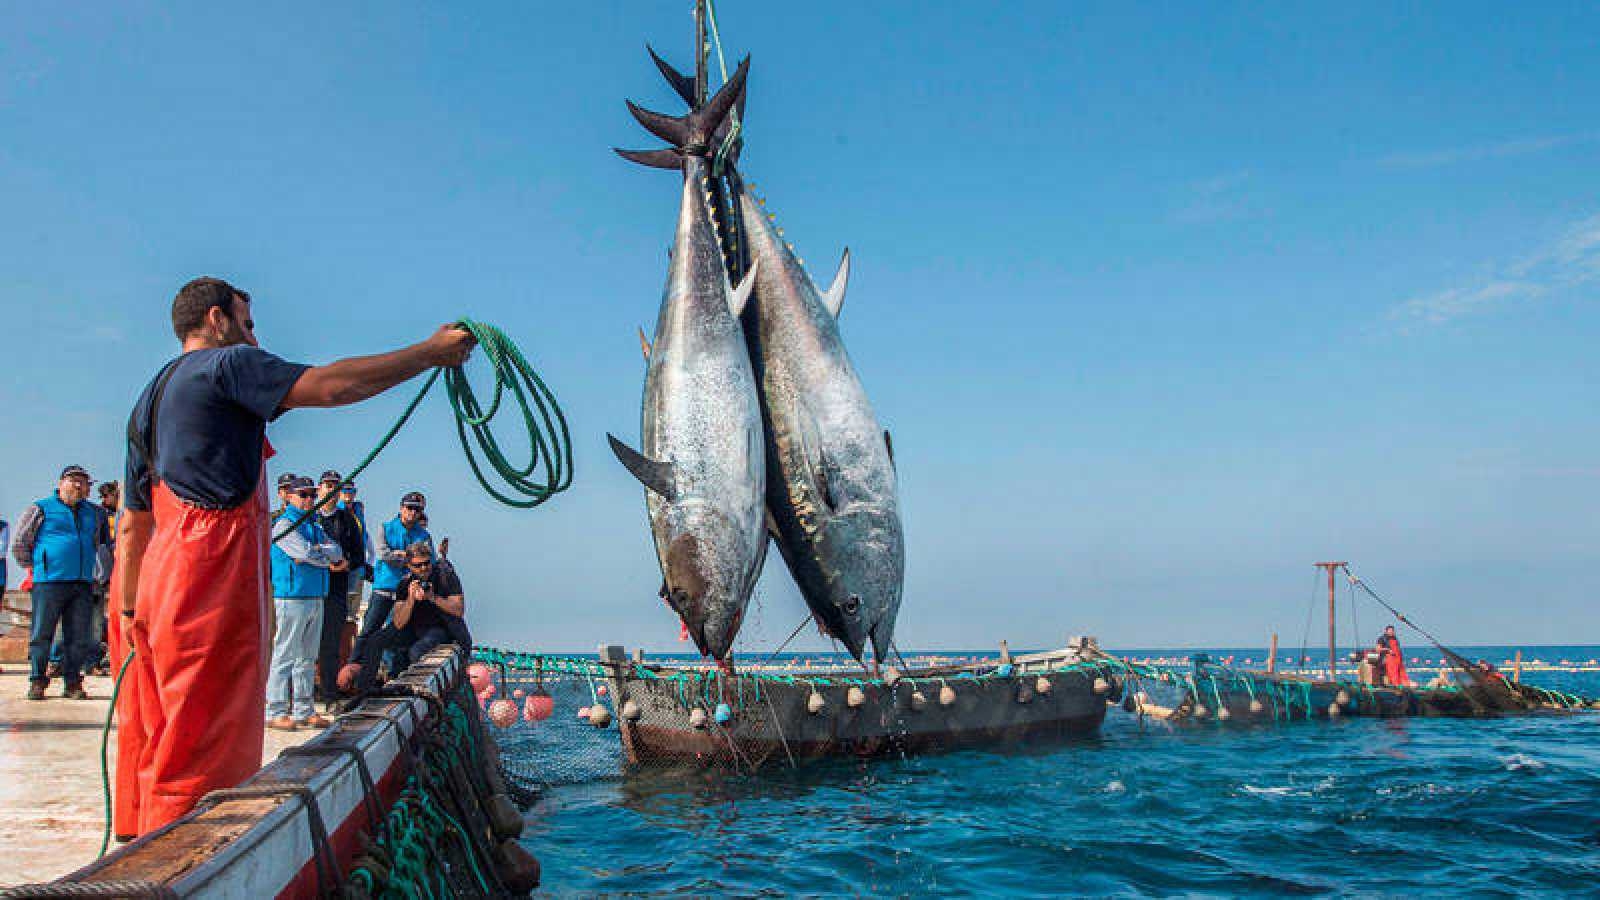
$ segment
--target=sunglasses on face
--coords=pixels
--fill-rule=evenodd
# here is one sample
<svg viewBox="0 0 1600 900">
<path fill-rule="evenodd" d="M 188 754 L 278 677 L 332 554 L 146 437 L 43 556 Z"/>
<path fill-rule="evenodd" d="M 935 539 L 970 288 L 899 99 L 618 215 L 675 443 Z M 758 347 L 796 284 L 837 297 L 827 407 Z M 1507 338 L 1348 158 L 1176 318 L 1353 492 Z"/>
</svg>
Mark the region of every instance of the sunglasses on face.
<svg viewBox="0 0 1600 900">
<path fill-rule="evenodd" d="M 315 490 L 302 490 L 294 492 L 296 497 L 308 499 L 314 499 L 316 495 Z"/>
<path fill-rule="evenodd" d="M 408 568 L 413 571 L 427 571 L 431 569 L 433 565 L 431 561 L 414 561 L 407 564 Z"/>
</svg>

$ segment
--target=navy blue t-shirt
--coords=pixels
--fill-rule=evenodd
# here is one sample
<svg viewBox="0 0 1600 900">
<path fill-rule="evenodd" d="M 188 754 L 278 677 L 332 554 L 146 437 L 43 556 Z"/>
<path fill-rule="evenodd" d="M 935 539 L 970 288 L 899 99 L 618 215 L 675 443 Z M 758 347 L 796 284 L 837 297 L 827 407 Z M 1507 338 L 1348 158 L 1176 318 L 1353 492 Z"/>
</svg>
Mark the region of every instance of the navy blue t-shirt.
<svg viewBox="0 0 1600 900">
<path fill-rule="evenodd" d="M 149 432 L 152 393 L 161 374 L 142 392 L 130 419 L 131 432 L 144 436 L 157 461 L 153 472 L 138 443 L 130 435 L 125 482 L 125 504 L 129 510 L 150 511 L 153 480 L 159 478 L 177 497 L 207 508 L 225 509 L 238 506 L 254 494 L 261 474 L 266 423 L 280 415 L 283 398 L 308 366 L 287 362 L 259 347 L 240 345 L 191 351 L 168 365 L 174 367 L 162 394 L 154 435 Z"/>
</svg>

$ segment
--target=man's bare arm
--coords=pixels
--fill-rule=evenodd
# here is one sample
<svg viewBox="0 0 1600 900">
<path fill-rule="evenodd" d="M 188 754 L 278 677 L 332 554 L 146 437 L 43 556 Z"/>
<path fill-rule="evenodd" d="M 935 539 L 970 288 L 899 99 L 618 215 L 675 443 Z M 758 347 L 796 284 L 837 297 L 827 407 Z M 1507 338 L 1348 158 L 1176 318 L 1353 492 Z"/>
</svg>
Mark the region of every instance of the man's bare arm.
<svg viewBox="0 0 1600 900">
<path fill-rule="evenodd" d="M 113 571 L 122 611 L 129 614 L 134 610 L 142 563 L 153 532 L 154 518 L 152 512 L 124 509 L 116 542 L 115 563 Z"/>
<path fill-rule="evenodd" d="M 459 366 L 465 361 L 475 343 L 469 332 L 451 325 L 445 325 L 423 342 L 388 353 L 343 359 L 327 365 L 314 367 L 304 372 L 284 397 L 282 408 L 333 407 L 349 405 L 377 395 L 431 368 L 442 366 Z"/>
</svg>

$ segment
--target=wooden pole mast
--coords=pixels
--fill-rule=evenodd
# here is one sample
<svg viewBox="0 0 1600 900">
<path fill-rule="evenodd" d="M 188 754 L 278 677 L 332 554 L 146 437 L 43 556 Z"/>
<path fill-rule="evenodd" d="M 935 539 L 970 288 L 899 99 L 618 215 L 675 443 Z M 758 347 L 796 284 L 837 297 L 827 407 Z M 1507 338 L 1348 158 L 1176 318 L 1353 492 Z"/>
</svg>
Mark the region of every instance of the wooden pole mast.
<svg viewBox="0 0 1600 900">
<path fill-rule="evenodd" d="M 707 30 L 706 0 L 696 0 L 694 16 L 695 37 L 694 48 L 695 70 L 695 109 L 703 108 L 708 96 L 707 57 Z"/>
<path fill-rule="evenodd" d="M 1337 570 L 1346 566 L 1346 562 L 1338 561 L 1336 562 L 1319 562 L 1314 565 L 1319 568 L 1326 569 L 1327 573 L 1328 593 L 1328 672 L 1330 681 L 1336 681 L 1336 588 L 1335 575 Z"/>
</svg>

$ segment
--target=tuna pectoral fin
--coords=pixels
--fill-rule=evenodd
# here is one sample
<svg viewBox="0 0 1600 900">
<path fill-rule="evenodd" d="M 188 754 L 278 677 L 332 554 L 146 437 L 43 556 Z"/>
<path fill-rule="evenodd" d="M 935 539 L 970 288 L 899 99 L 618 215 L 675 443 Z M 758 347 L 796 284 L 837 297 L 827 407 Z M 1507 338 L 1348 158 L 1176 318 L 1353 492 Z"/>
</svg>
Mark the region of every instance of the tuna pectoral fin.
<svg viewBox="0 0 1600 900">
<path fill-rule="evenodd" d="M 824 305 L 835 318 L 840 314 L 850 273 L 850 252 L 847 247 L 844 252 L 836 275 L 830 288 L 821 298 Z"/>
<path fill-rule="evenodd" d="M 645 360 L 648 360 L 652 351 L 652 346 L 650 342 L 647 338 L 641 327 L 638 330 L 638 335 L 641 351 Z"/>
<path fill-rule="evenodd" d="M 620 441 L 612 435 L 608 434 L 608 438 L 611 448 L 621 464 L 638 480 L 647 488 L 669 501 L 675 501 L 677 497 L 675 473 L 671 463 L 651 460 Z"/>
<path fill-rule="evenodd" d="M 891 464 L 891 466 L 895 466 L 894 452 L 891 434 L 886 428 L 883 433 L 886 449 L 888 453 Z"/>
<path fill-rule="evenodd" d="M 756 274 L 759 264 L 759 258 L 752 257 L 749 268 L 744 278 L 732 292 L 729 299 L 729 304 L 732 315 L 736 320 L 740 317 L 754 287 Z"/>
</svg>

